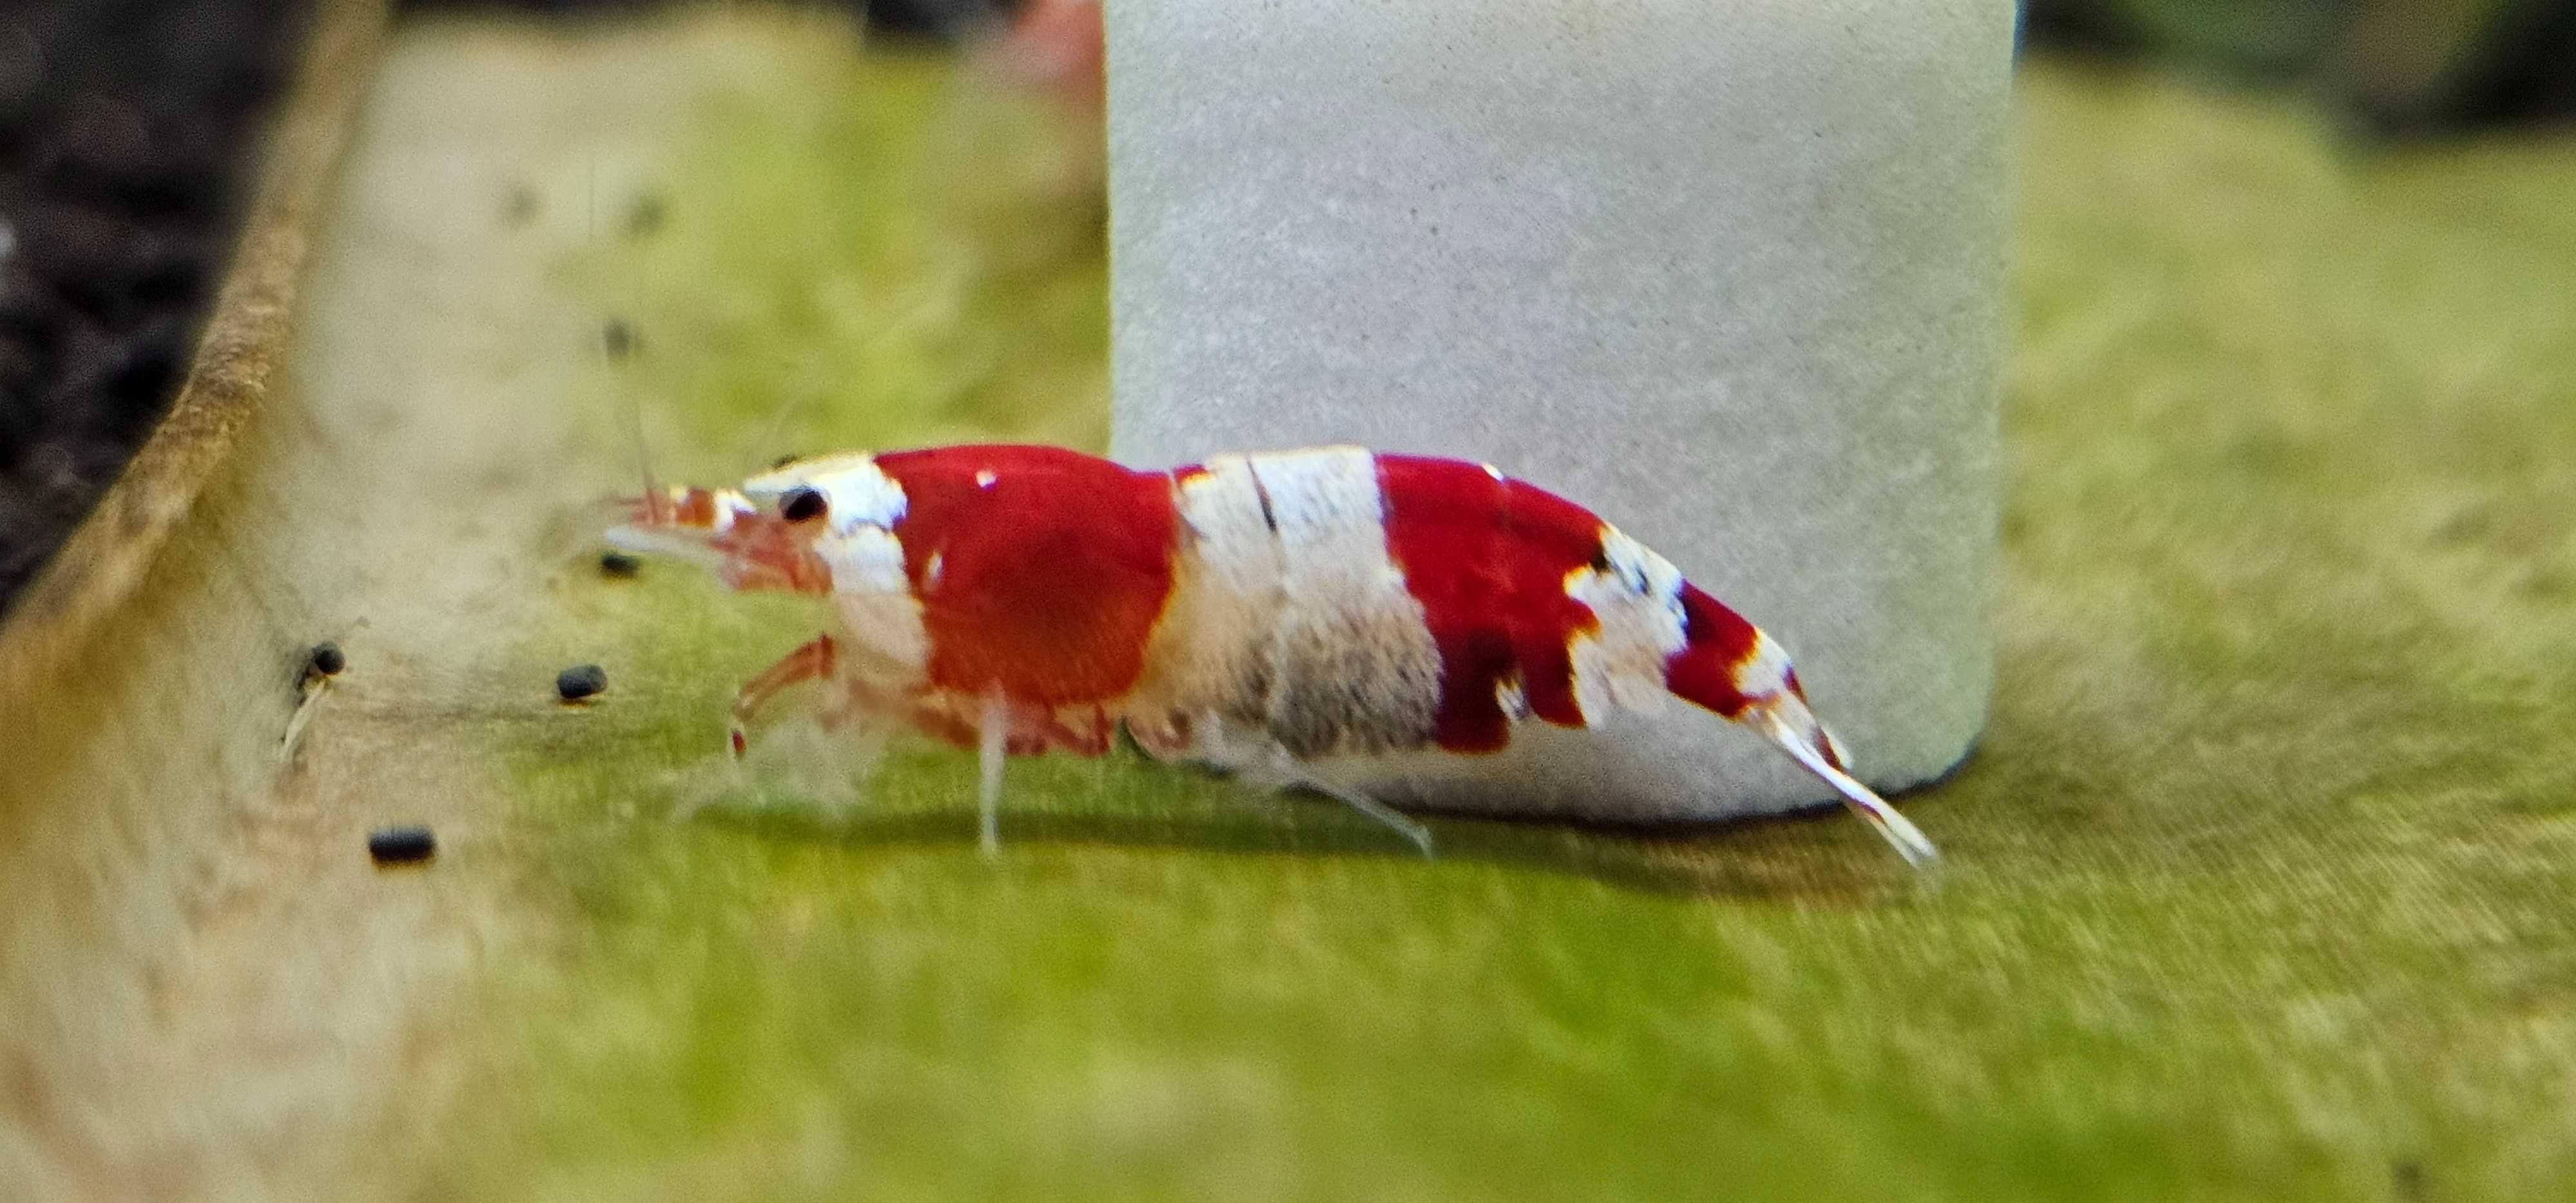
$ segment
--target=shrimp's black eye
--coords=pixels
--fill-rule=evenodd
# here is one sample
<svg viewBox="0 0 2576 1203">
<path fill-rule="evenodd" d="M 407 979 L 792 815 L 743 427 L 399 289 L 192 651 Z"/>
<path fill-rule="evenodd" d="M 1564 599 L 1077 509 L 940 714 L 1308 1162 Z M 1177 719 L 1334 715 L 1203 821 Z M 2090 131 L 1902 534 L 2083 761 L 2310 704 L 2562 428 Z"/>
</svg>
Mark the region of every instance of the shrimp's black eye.
<svg viewBox="0 0 2576 1203">
<path fill-rule="evenodd" d="M 817 490 L 799 487 L 782 494 L 779 504 L 781 517 L 791 522 L 800 522 L 821 516 L 827 508 L 826 498 Z"/>
</svg>

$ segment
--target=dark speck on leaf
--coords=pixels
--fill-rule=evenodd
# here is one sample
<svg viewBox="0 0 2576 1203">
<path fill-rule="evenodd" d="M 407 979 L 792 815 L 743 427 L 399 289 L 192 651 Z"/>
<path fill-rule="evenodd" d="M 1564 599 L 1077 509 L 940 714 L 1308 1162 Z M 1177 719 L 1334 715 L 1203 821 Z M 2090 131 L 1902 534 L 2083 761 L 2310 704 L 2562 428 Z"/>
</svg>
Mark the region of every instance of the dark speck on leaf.
<svg viewBox="0 0 2576 1203">
<path fill-rule="evenodd" d="M 436 852 L 435 834 L 427 826 L 403 825 L 378 828 L 368 836 L 368 848 L 371 858 L 379 865 L 408 864 L 429 860 Z"/>
<path fill-rule="evenodd" d="M 563 669 L 556 678 L 556 690 L 560 698 L 567 702 L 582 701 L 606 689 L 607 679 L 603 668 L 595 664 L 585 664 Z"/>
<path fill-rule="evenodd" d="M 634 353 L 639 341 L 631 325 L 622 318 L 612 318 L 604 325 L 602 333 L 602 344 L 608 356 L 614 359 L 622 359 Z"/>
<path fill-rule="evenodd" d="M 635 557 L 619 550 L 609 550 L 602 553 L 599 559 L 599 567 L 603 574 L 613 577 L 628 578 L 637 575 L 640 569 L 640 561 Z"/>
<path fill-rule="evenodd" d="M 335 642 L 325 641 L 314 645 L 309 652 L 309 667 L 311 672 L 323 676 L 334 676 L 346 668 L 345 655 Z"/>
</svg>

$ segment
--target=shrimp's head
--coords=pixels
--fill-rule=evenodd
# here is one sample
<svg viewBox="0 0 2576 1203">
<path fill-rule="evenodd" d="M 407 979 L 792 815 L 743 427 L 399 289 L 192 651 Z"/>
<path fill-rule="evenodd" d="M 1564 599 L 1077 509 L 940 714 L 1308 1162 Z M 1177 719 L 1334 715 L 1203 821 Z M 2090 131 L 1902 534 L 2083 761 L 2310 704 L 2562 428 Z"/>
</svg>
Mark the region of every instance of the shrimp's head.
<svg viewBox="0 0 2576 1203">
<path fill-rule="evenodd" d="M 824 525 L 801 513 L 803 505 L 762 504 L 743 489 L 674 486 L 615 502 L 620 520 L 605 532 L 605 541 L 621 550 L 693 560 L 712 568 L 727 587 L 741 591 L 776 590 L 821 594 L 831 591 L 832 575 L 813 547 Z"/>
<path fill-rule="evenodd" d="M 622 549 L 694 559 L 713 567 L 727 586 L 739 590 L 781 590 L 821 595 L 840 590 L 875 592 L 905 589 L 904 550 L 890 532 L 908 507 L 903 489 L 863 453 L 846 453 L 785 462 L 730 489 L 679 487 L 647 490 L 643 497 L 621 502 L 623 520 L 606 533 L 607 542 Z"/>
</svg>

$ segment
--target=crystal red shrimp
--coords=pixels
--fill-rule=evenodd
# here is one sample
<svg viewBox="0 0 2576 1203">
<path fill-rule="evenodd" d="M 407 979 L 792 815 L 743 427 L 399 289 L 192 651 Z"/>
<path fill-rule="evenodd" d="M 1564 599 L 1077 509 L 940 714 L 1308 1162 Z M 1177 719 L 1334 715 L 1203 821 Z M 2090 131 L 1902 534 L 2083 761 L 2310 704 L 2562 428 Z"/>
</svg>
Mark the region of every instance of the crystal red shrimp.
<svg viewBox="0 0 2576 1203">
<path fill-rule="evenodd" d="M 1315 787 L 1429 847 L 1428 829 L 1384 804 L 1304 771 L 1321 760 L 1425 750 L 1468 756 L 1502 749 L 1520 722 L 1584 728 L 1676 697 L 1757 732 L 1831 787 L 1913 865 L 1937 856 L 1918 829 L 1845 771 L 1848 754 L 1812 713 L 1788 658 L 1774 640 L 1687 580 L 1670 562 L 1577 505 L 1480 464 L 1340 447 L 1224 456 L 1166 471 L 1139 471 L 1061 448 L 997 445 L 819 457 L 787 462 L 732 489 L 677 488 L 633 502 L 610 542 L 632 550 L 690 555 L 710 562 L 729 588 L 793 591 L 830 599 L 840 620 L 741 688 L 729 741 L 739 756 L 745 723 L 776 693 L 804 681 L 825 681 L 828 719 L 909 726 L 983 753 L 983 841 L 993 848 L 1003 756 L 1054 750 L 1101 755 L 1120 726 L 1152 757 L 1202 761 L 1273 785 Z"/>
</svg>

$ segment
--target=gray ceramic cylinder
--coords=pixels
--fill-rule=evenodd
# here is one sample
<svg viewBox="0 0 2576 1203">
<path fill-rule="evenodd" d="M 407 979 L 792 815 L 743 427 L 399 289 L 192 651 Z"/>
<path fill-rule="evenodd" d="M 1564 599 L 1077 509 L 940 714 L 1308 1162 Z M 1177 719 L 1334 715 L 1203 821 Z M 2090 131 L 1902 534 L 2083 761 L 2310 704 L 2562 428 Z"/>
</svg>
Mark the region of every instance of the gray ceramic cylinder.
<svg viewBox="0 0 2576 1203">
<path fill-rule="evenodd" d="M 1994 564 L 2002 181 L 2014 6 L 2001 0 L 1301 0 L 1121 0 L 1107 6 L 1113 263 L 1113 453 L 1130 464 L 1163 465 L 1224 451 L 1339 443 L 1482 460 L 1585 505 L 1663 554 L 1790 649 L 1816 709 L 1854 751 L 1860 776 L 1886 790 L 1934 779 L 1964 757 L 1983 722 L 1993 674 L 1987 603 Z M 1502 755 L 1391 763 L 1361 783 L 1391 798 L 1499 811 L 1658 818 L 1778 811 L 1831 797 L 1773 750 L 1702 712 L 1679 709 L 1594 733 L 1532 731 Z"/>
</svg>

